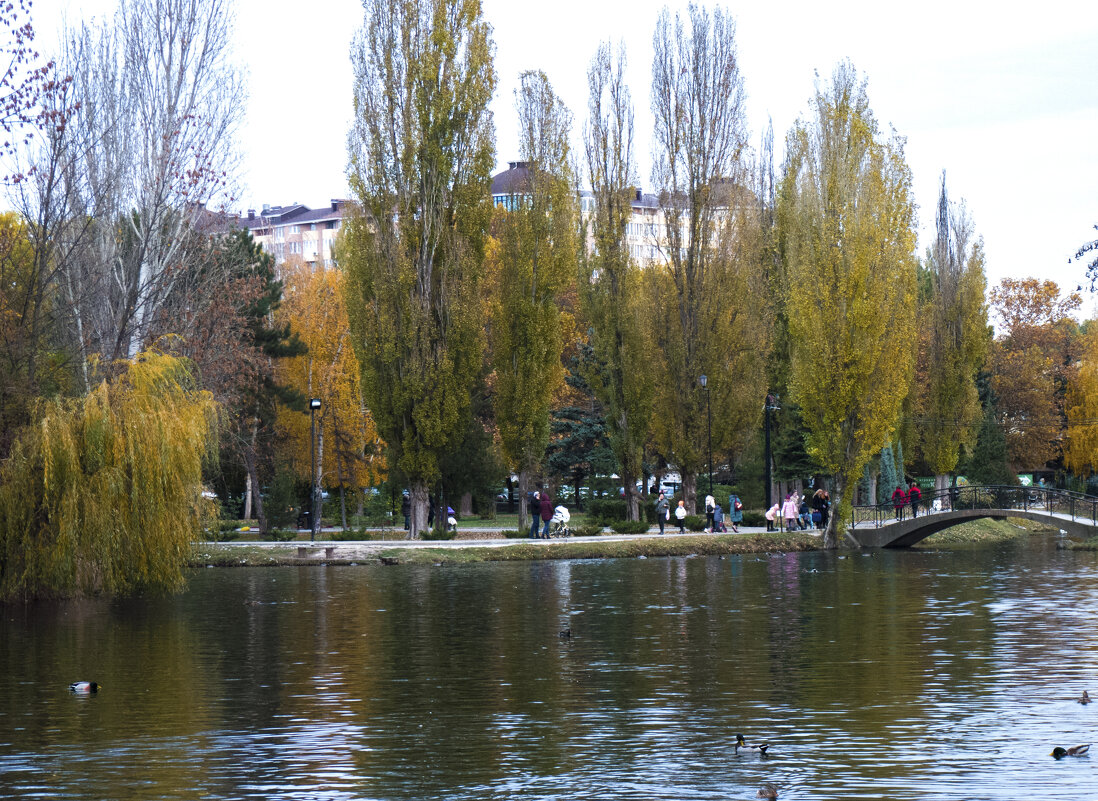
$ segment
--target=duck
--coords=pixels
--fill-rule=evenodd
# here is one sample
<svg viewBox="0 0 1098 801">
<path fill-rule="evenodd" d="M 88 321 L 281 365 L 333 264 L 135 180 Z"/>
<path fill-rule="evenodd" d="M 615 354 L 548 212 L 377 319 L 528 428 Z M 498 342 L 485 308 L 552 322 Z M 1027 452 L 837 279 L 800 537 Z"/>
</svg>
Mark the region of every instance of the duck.
<svg viewBox="0 0 1098 801">
<path fill-rule="evenodd" d="M 1054 748 L 1050 755 L 1058 760 L 1066 756 L 1083 756 L 1089 751 L 1090 745 L 1085 744 L 1068 748 L 1058 747 Z"/>
<path fill-rule="evenodd" d="M 760 786 L 756 797 L 760 799 L 778 799 L 778 789 L 776 785 L 772 783 L 765 783 Z"/>
<path fill-rule="evenodd" d="M 96 682 L 79 681 L 72 683 L 69 687 L 70 691 L 77 693 L 96 693 L 101 686 Z"/>
<path fill-rule="evenodd" d="M 1078 699 L 1078 703 L 1084 705 L 1089 704 L 1091 701 L 1087 690 L 1084 690 L 1081 697 Z"/>
<path fill-rule="evenodd" d="M 571 639 L 573 635 L 570 627 L 561 630 L 558 634 L 558 637 L 562 639 Z"/>
<path fill-rule="evenodd" d="M 742 734 L 737 734 L 736 737 L 735 750 L 737 754 L 740 749 L 757 752 L 765 755 L 767 750 L 770 746 L 769 743 L 755 744 L 750 744 L 746 742 Z"/>
</svg>

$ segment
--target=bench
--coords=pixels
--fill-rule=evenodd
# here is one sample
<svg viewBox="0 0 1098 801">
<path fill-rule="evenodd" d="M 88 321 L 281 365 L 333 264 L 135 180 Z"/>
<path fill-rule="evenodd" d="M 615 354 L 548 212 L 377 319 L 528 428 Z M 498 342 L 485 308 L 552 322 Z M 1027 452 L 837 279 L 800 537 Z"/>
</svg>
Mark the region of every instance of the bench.
<svg viewBox="0 0 1098 801">
<path fill-rule="evenodd" d="M 298 546 L 297 551 L 297 557 L 303 559 L 311 557 L 315 557 L 319 555 L 320 546 Z M 332 559 L 334 555 L 335 546 L 323 546 L 324 556 L 325 559 Z M 313 553 L 308 552 L 313 551 Z"/>
</svg>

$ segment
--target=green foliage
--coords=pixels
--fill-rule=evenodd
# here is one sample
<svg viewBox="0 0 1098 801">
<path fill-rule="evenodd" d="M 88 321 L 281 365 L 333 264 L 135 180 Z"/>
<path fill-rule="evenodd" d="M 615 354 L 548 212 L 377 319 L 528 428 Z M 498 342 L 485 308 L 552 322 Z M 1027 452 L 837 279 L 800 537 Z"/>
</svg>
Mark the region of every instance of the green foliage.
<svg viewBox="0 0 1098 801">
<path fill-rule="evenodd" d="M 1008 462 L 1009 456 L 1006 438 L 996 420 L 993 406 L 989 405 L 985 410 L 983 422 L 978 432 L 976 444 L 970 457 L 962 467 L 970 483 L 985 485 L 1008 485 L 1017 482 L 1016 474 L 1010 467 Z"/>
<path fill-rule="evenodd" d="M 489 26 L 482 18 L 479 0 L 401 1 L 367 0 L 364 29 L 353 45 L 356 115 L 351 141 L 351 184 L 363 214 L 348 221 L 342 265 L 348 273 L 344 288 L 355 349 L 362 367 L 364 396 L 389 451 L 388 465 L 406 476 L 411 487 L 413 536 L 426 526 L 427 490 L 440 479 L 440 457 L 463 437 L 472 389 L 482 365 L 483 337 L 481 279 L 486 231 L 492 210 L 489 191 L 494 148 L 490 102 L 496 81 Z"/>
<path fill-rule="evenodd" d="M 591 520 L 613 521 L 622 521 L 626 520 L 627 505 L 625 500 L 617 498 L 593 498 L 587 502 L 586 513 Z"/>
<path fill-rule="evenodd" d="M 700 532 L 704 530 L 708 521 L 704 515 L 687 515 L 684 522 L 687 530 L 694 532 Z"/>
<path fill-rule="evenodd" d="M 587 537 L 599 536 L 603 534 L 604 528 L 601 524 L 587 524 L 581 526 L 573 527 L 574 536 Z"/>
<path fill-rule="evenodd" d="M 202 466 L 216 442 L 216 406 L 208 393 L 198 390 L 185 362 L 157 353 L 144 353 L 111 382 L 103 382 L 83 399 L 42 402 L 33 425 L 15 442 L 10 459 L 0 467 L 0 597 L 59 597 L 97 594 L 114 595 L 173 590 L 181 586 L 191 543 L 213 526 L 216 506 L 202 496 Z"/>
<path fill-rule="evenodd" d="M 745 527 L 765 527 L 766 524 L 765 513 L 761 511 L 753 511 L 743 510 L 743 520 L 741 525 Z"/>
<path fill-rule="evenodd" d="M 611 527 L 614 532 L 620 534 L 637 534 L 646 533 L 650 528 L 650 524 L 646 521 L 639 521 L 619 520 L 611 524 Z"/>
<path fill-rule="evenodd" d="M 275 474 L 266 497 L 266 514 L 272 526 L 276 528 L 288 528 L 295 527 L 298 516 L 306 507 L 302 505 L 309 497 L 308 484 L 299 482 L 294 473 L 288 466 L 282 466 Z"/>
<path fill-rule="evenodd" d="M 898 485 L 897 473 L 891 444 L 887 444 L 881 450 L 879 459 L 880 469 L 877 490 L 877 503 L 885 503 L 890 501 L 892 493 Z"/>
<path fill-rule="evenodd" d="M 817 86 L 810 118 L 797 121 L 787 138 L 787 160 L 778 209 L 789 327 L 791 366 L 790 393 L 803 415 L 808 453 L 834 479 L 835 509 L 825 543 L 837 546 L 836 532 L 851 501 L 849 494 L 867 462 L 892 433 L 910 387 L 914 359 L 916 278 L 914 214 L 910 171 L 904 159 L 903 140 L 896 136 L 882 142 L 868 102 L 865 84 L 850 64 L 838 65 L 828 86 Z"/>
</svg>

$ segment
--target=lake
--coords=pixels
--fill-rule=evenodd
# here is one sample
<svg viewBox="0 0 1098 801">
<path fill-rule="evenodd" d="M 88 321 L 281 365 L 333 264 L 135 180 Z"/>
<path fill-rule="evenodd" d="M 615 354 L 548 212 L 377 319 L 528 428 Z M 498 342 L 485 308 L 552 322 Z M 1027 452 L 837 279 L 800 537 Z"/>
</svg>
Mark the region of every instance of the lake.
<svg viewBox="0 0 1098 801">
<path fill-rule="evenodd" d="M 481 564 L 462 566 L 325 566 L 196 570 L 185 593 L 168 599 L 55 603 L 0 608 L 0 799 L 752 799 L 763 782 L 776 784 L 781 799 L 1098 799 L 1098 755 L 1055 761 L 1049 751 L 1098 739 L 1098 706 L 1075 703 L 1084 688 L 1098 692 L 1098 554 L 1057 550 L 1054 537 L 983 550 L 810 553 L 748 556 Z M 767 756 L 735 750 L 735 734 L 771 743 Z M 102 683 L 99 693 L 80 697 L 67 689 L 77 679 Z"/>
</svg>

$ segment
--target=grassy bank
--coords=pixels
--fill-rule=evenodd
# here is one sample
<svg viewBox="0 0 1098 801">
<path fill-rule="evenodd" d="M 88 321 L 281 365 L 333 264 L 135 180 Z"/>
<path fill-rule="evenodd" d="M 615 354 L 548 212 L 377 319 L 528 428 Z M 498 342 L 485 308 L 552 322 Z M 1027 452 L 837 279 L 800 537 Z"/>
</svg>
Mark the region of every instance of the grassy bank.
<svg viewBox="0 0 1098 801">
<path fill-rule="evenodd" d="M 806 533 L 758 533 L 749 534 L 642 537 L 634 539 L 594 539 L 581 541 L 521 542 L 509 545 L 489 546 L 471 539 L 466 547 L 420 545 L 415 547 L 374 544 L 368 542 L 336 543 L 336 556 L 325 560 L 318 548 L 305 558 L 298 557 L 297 543 L 265 546 L 230 543 L 196 543 L 190 561 L 192 567 L 221 566 L 265 566 L 315 564 L 322 562 L 333 564 L 374 564 L 380 561 L 392 564 L 460 564 L 493 561 L 528 561 L 544 559 L 591 559 L 743 554 L 819 550 L 821 539 Z M 1057 530 L 1025 519 L 1012 518 L 1005 520 L 976 520 L 939 532 L 915 546 L 932 548 L 977 547 L 1010 542 L 1021 542 L 1033 536 L 1048 536 Z M 1098 538 L 1087 543 L 1076 543 L 1073 547 L 1098 549 Z"/>
</svg>

